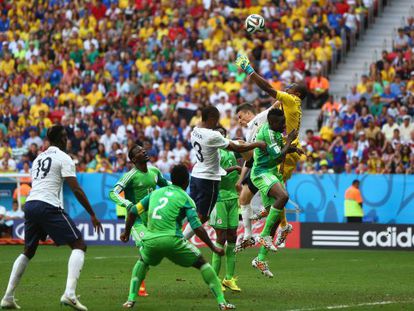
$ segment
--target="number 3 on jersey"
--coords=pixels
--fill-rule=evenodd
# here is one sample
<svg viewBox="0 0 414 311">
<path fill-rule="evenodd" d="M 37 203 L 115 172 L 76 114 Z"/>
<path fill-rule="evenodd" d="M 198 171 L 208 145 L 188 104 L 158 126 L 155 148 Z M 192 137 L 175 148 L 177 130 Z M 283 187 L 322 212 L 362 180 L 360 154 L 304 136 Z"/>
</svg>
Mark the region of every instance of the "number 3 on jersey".
<svg viewBox="0 0 414 311">
<path fill-rule="evenodd" d="M 168 198 L 164 197 L 162 197 L 159 201 L 159 203 L 161 204 L 154 208 L 152 215 L 152 218 L 155 219 L 162 219 L 162 216 L 157 214 L 158 211 L 166 206 L 168 202 Z"/>
<path fill-rule="evenodd" d="M 196 152 L 196 156 L 199 162 L 203 162 L 204 160 L 203 154 L 200 152 L 202 152 L 202 148 L 199 142 L 195 141 L 197 142 L 194 142 L 193 147 L 195 148 Z"/>
</svg>

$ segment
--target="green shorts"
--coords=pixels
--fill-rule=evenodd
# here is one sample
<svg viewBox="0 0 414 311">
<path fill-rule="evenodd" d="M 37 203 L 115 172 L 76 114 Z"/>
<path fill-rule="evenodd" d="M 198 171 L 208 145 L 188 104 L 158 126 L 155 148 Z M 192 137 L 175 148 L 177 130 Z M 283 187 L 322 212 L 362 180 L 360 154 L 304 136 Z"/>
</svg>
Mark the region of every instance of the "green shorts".
<svg viewBox="0 0 414 311">
<path fill-rule="evenodd" d="M 210 216 L 209 225 L 214 228 L 221 229 L 237 229 L 239 222 L 239 215 L 238 211 L 239 207 L 238 200 L 236 197 L 235 199 L 225 200 L 217 202 Z"/>
<path fill-rule="evenodd" d="M 135 222 L 131 230 L 131 235 L 137 247 L 141 247 L 142 245 L 142 239 L 145 235 L 145 233 L 147 229 L 145 225 L 141 222 Z"/>
<path fill-rule="evenodd" d="M 159 265 L 163 258 L 167 258 L 174 263 L 183 267 L 189 267 L 193 266 L 201 255 L 201 253 L 198 248 L 183 238 L 168 236 L 164 236 L 141 241 L 142 245 L 140 249 L 141 258 L 147 265 L 154 266 Z"/>
<path fill-rule="evenodd" d="M 270 190 L 274 185 L 278 183 L 282 183 L 283 184 L 282 180 L 282 176 L 276 175 L 272 173 L 268 172 L 266 172 L 256 176 L 251 175 L 251 179 L 255 187 L 256 186 L 260 192 L 263 206 L 266 208 L 272 206 L 275 202 L 274 198 L 268 196 L 268 194 Z"/>
</svg>

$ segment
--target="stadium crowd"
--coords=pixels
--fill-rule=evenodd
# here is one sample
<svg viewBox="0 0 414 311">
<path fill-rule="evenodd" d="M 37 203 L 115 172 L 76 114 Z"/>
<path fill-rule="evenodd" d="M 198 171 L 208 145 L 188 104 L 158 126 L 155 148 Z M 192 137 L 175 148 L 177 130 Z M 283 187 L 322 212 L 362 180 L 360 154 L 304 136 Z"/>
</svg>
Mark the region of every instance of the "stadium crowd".
<svg viewBox="0 0 414 311">
<path fill-rule="evenodd" d="M 414 174 L 414 168 L 414 17 L 409 17 L 404 27 L 399 28 L 395 36 L 392 51 L 383 51 L 381 59 L 371 65 L 368 73 L 362 76 L 360 82 L 356 85 L 352 86 L 349 93 L 338 101 L 331 96 L 323 106 L 319 118 L 320 136 L 315 136 L 313 131 L 308 131 L 305 143 L 308 152 L 307 159 L 301 163 L 299 171 L 309 173 L 331 173 L 335 172 L 383 174 Z"/>
<path fill-rule="evenodd" d="M 329 99 L 329 81 L 324 76 L 331 68 L 332 61 L 339 61 L 347 37 L 357 34 L 362 26 L 361 19 L 376 2 L 368 0 L 361 1 L 303 0 L 274 2 L 265 0 L 225 1 L 176 1 L 173 8 L 168 1 L 136 0 L 80 0 L 75 1 L 53 0 L 49 1 L 0 1 L 0 172 L 29 172 L 35 156 L 49 145 L 45 137 L 48 126 L 58 122 L 65 126 L 69 135 L 68 151 L 75 160 L 78 172 L 124 172 L 128 169 L 127 148 L 137 141 L 147 149 L 153 163 L 166 173 L 175 162 L 186 162 L 190 168 L 195 159 L 188 139 L 192 128 L 201 120 L 200 109 L 209 104 L 215 105 L 222 114 L 221 124 L 229 130 L 231 138 L 244 137 L 244 130 L 238 126 L 233 112 L 241 102 L 252 102 L 259 110 L 269 106 L 271 99 L 247 81 L 246 76 L 233 62 L 238 51 L 247 51 L 256 69 L 279 91 L 292 82 L 306 81 L 310 90 L 310 102 L 315 108 L 322 105 L 321 140 L 309 132 L 306 146 L 311 154 L 298 170 L 309 172 L 320 169 L 327 160 L 327 170 L 349 171 L 348 165 L 362 174 L 360 161 L 372 156 L 372 131 L 379 137 L 377 126 L 366 128 L 372 119 L 381 127 L 388 115 L 395 118 L 395 124 L 402 123 L 404 107 L 407 114 L 413 114 L 413 97 L 408 95 L 413 89 L 414 76 L 406 87 L 398 89 L 407 78 L 410 66 L 413 33 L 411 20 L 394 50 L 373 66 L 370 74 L 341 104 Z M 243 28 L 244 17 L 253 13 L 263 14 L 266 21 L 266 31 L 249 37 Z M 391 144 L 394 163 L 399 153 L 408 173 L 413 163 L 407 148 L 397 142 L 398 136 L 386 134 Z M 369 151 L 345 161 L 339 149 L 353 155 L 351 147 L 347 152 L 344 146 L 350 144 L 367 145 Z M 390 147 L 375 144 L 379 162 L 383 160 Z M 390 172 L 401 172 L 398 166 Z M 361 99 L 367 91 L 371 96 Z M 365 144 L 362 132 L 366 132 Z"/>
</svg>

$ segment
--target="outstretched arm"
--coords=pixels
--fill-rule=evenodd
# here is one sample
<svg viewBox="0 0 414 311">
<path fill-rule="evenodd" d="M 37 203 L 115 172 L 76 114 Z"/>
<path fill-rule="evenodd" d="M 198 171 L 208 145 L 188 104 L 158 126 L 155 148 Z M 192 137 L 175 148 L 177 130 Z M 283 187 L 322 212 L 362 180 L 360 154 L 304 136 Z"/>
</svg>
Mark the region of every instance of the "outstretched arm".
<svg viewBox="0 0 414 311">
<path fill-rule="evenodd" d="M 254 82 L 264 91 L 270 96 L 274 98 L 276 98 L 277 92 L 265 79 L 255 72 L 255 71 L 250 64 L 248 57 L 245 54 L 239 53 L 236 59 L 235 64 L 243 70 L 246 74 L 250 76 L 250 80 Z"/>
<path fill-rule="evenodd" d="M 277 94 L 277 91 L 272 87 L 268 81 L 255 72 L 253 72 L 250 76 L 250 80 L 256 83 L 256 85 L 260 88 L 270 96 L 274 98 L 276 98 Z"/>
<path fill-rule="evenodd" d="M 262 142 L 263 141 L 258 142 L 248 143 L 240 143 L 240 142 L 236 144 L 235 142 L 231 141 L 230 140 L 229 144 L 226 149 L 232 151 L 239 153 L 242 153 L 255 149 L 255 148 L 266 149 L 266 143 Z"/>
</svg>

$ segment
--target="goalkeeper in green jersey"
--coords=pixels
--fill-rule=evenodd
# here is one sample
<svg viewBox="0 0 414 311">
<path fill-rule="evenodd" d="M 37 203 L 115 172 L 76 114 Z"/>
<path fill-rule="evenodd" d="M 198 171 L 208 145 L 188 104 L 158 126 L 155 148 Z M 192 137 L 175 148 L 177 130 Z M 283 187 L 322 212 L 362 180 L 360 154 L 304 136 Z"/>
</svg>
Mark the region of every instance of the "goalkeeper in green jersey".
<svg viewBox="0 0 414 311">
<path fill-rule="evenodd" d="M 251 179 L 254 185 L 259 189 L 263 205 L 266 209 L 270 209 L 263 229 L 257 240 L 262 245 L 259 251 L 259 255 L 252 262 L 252 266 L 258 269 L 266 276 L 273 277 L 273 273 L 269 270 L 267 262 L 265 261 L 268 250 L 277 251 L 277 249 L 273 244 L 273 238 L 271 234 L 272 229 L 279 219 L 284 208 L 288 200 L 288 194 L 284 187 L 282 174 L 278 170 L 278 166 L 283 160 L 287 153 L 301 152 L 297 148 L 291 145 L 296 138 L 298 134 L 296 130 L 292 130 L 286 137 L 286 144 L 284 144 L 283 132 L 285 131 L 286 125 L 284 114 L 282 110 L 277 109 L 273 109 L 268 112 L 267 123 L 263 124 L 256 136 L 256 141 L 264 141 L 268 146 L 266 151 L 255 150 L 253 155 L 254 163 L 251 172 Z"/>
<path fill-rule="evenodd" d="M 111 200 L 128 211 L 129 210 L 149 193 L 155 190 L 156 186 L 164 187 L 168 185 L 168 181 L 163 176 L 161 172 L 156 167 L 148 167 L 147 163 L 149 158 L 144 148 L 138 145 L 134 145 L 129 151 L 128 156 L 131 161 L 134 165 L 134 168 L 122 176 L 120 180 L 116 184 L 109 194 Z M 143 221 L 145 217 L 141 218 L 137 218 L 132 229 L 132 236 L 138 248 L 141 242 L 141 237 L 144 233 L 145 229 L 145 225 Z M 139 296 L 147 296 L 147 294 L 144 282 L 140 287 L 139 292 Z M 121 192 L 124 192 L 124 197 L 121 196 Z M 131 279 L 131 283 L 135 280 Z"/>
<path fill-rule="evenodd" d="M 220 150 L 220 167 L 226 171 L 228 175 L 222 176 L 219 188 L 218 200 L 210 216 L 209 224 L 215 229 L 217 238 L 215 246 L 223 250 L 226 243 L 225 254 L 226 273 L 222 283 L 222 285 L 234 291 L 241 291 L 237 285 L 234 277 L 235 263 L 235 255 L 234 251 L 237 238 L 237 231 L 239 220 L 239 215 L 238 192 L 236 188 L 236 184 L 238 180 L 241 168 L 238 164 L 235 156 L 233 152 L 222 149 Z M 221 257 L 214 253 L 212 254 L 212 267 L 219 276 L 221 265 Z M 221 133 L 223 137 L 227 137 L 227 131 L 220 126 L 217 130 Z"/>
<path fill-rule="evenodd" d="M 183 165 L 175 165 L 171 171 L 171 177 L 172 185 L 156 190 L 149 194 L 130 210 L 127 216 L 126 227 L 120 238 L 124 243 L 128 241 L 132 227 L 139 215 L 148 214 L 147 229 L 142 238 L 141 255 L 135 277 L 138 284 L 143 281 L 150 266 L 157 266 L 165 258 L 182 267 L 194 267 L 199 269 L 204 280 L 211 290 L 217 300 L 220 310 L 235 309 L 234 305 L 227 303 L 224 297 L 219 279 L 210 264 L 206 262 L 198 249 L 184 238 L 181 230 L 184 218 L 188 219 L 189 224 L 199 238 L 209 246 L 211 250 L 221 256 L 225 254 L 223 250 L 216 247 L 211 241 L 198 218 L 194 202 L 185 191 L 189 184 L 189 174 L 187 168 Z M 123 307 L 130 308 L 134 307 L 136 295 L 130 295 Z"/>
</svg>

